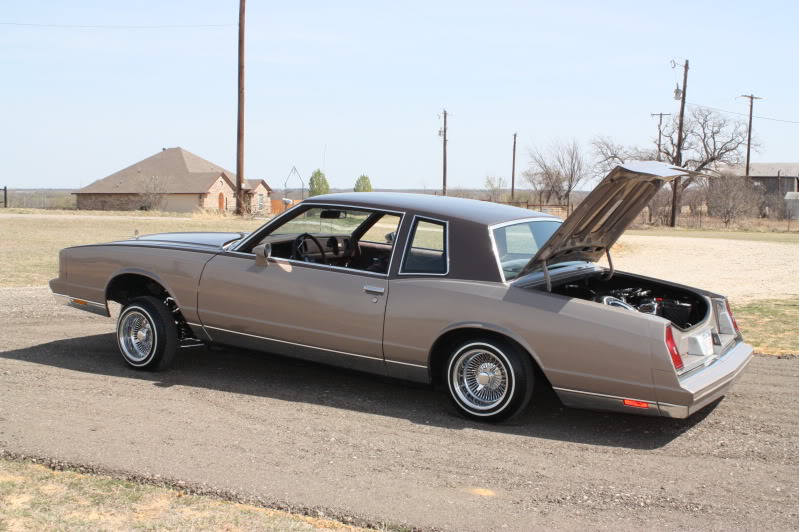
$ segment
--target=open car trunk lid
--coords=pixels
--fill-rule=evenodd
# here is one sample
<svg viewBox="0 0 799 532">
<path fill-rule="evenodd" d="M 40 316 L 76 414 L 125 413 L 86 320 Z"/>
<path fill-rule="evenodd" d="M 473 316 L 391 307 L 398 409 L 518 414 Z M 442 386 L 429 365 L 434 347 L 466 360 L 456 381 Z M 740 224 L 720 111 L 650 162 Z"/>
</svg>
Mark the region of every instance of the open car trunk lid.
<svg viewBox="0 0 799 532">
<path fill-rule="evenodd" d="M 632 161 L 615 167 L 590 193 L 538 251 L 517 276 L 517 280 L 542 267 L 565 261 L 584 261 L 595 262 L 611 248 L 629 225 L 657 193 L 664 184 L 679 177 L 702 174 L 664 163 L 653 161 Z"/>
</svg>

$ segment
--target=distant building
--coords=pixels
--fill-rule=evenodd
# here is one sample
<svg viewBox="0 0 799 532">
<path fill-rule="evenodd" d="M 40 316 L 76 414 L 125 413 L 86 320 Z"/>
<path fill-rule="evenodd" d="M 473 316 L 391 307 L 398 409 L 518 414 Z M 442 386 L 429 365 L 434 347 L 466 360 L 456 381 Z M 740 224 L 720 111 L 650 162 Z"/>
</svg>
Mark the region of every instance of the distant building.
<svg viewBox="0 0 799 532">
<path fill-rule="evenodd" d="M 173 212 L 189 212 L 200 209 L 214 209 L 222 211 L 235 210 L 236 175 L 231 172 L 181 148 L 177 147 L 167 149 L 93 183 L 76 192 L 77 208 L 83 210 L 141 210 L 156 209 Z M 270 197 L 272 190 L 263 179 L 244 179 L 245 204 L 252 213 L 271 214 Z"/>
<path fill-rule="evenodd" d="M 788 192 L 785 196 L 784 200 L 785 204 L 785 211 L 786 215 L 792 219 L 799 219 L 799 192 Z"/>
<path fill-rule="evenodd" d="M 786 193 L 799 191 L 799 163 L 750 163 L 750 177 L 754 182 L 762 185 L 765 189 L 766 195 L 775 195 L 780 197 L 784 197 Z M 741 165 L 734 168 L 741 175 L 745 175 L 745 167 Z"/>
</svg>

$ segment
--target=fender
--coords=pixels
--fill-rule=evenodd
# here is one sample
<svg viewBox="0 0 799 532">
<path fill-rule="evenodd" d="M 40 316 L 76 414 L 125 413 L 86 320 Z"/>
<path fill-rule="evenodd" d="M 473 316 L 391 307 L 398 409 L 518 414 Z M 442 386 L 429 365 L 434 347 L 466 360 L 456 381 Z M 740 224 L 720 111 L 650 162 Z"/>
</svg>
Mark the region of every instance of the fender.
<svg viewBox="0 0 799 532">
<path fill-rule="evenodd" d="M 434 346 L 442 336 L 450 332 L 460 329 L 481 329 L 502 335 L 514 341 L 518 344 L 527 352 L 542 371 L 547 373 L 537 354 L 527 341 L 512 331 L 503 327 L 491 323 L 481 322 L 459 322 L 450 325 L 440 331 L 433 343 Z M 428 368 L 432 368 L 432 359 L 433 351 L 432 348 L 428 354 L 427 362 Z"/>
</svg>

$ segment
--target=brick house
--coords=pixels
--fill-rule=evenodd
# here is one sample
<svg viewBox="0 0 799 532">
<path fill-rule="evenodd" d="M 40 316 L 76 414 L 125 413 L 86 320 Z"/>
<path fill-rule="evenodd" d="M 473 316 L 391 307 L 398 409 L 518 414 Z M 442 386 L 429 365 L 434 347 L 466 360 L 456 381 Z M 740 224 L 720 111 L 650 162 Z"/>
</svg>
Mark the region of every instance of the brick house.
<svg viewBox="0 0 799 532">
<path fill-rule="evenodd" d="M 190 212 L 200 209 L 212 209 L 224 211 L 235 210 L 235 174 L 181 148 L 177 147 L 167 149 L 93 183 L 76 192 L 77 208 L 81 210 L 159 210 L 175 212 Z M 245 206 L 249 207 L 250 212 L 267 215 L 271 213 L 271 189 L 263 179 L 244 179 Z"/>
</svg>

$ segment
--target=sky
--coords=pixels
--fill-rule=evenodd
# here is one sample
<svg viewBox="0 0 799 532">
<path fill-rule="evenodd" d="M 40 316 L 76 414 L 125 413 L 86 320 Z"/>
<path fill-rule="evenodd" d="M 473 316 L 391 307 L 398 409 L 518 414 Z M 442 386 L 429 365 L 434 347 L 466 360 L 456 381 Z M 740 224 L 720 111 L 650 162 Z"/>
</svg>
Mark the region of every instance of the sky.
<svg viewBox="0 0 799 532">
<path fill-rule="evenodd" d="M 294 165 L 306 181 L 314 169 L 323 168 L 332 187 L 349 188 L 361 173 L 369 175 L 375 188 L 439 188 L 441 180 L 441 109 L 449 110 L 449 187 L 480 188 L 488 175 L 510 178 L 513 132 L 518 132 L 517 177 L 529 164 L 528 149 L 560 139 L 587 143 L 599 134 L 626 144 L 648 145 L 657 134 L 657 121 L 650 113 L 678 113 L 673 91 L 682 71 L 669 62 L 690 60 L 687 102 L 743 113 L 749 109 L 743 93 L 764 97 L 755 103 L 755 115 L 799 121 L 796 23 L 799 7 L 796 1 L 617 2 L 575 1 L 317 1 L 269 2 L 250 0 L 247 6 L 245 177 L 266 179 L 274 189 L 281 189 Z M 0 184 L 15 188 L 70 188 L 84 186 L 168 147 L 179 146 L 233 171 L 235 160 L 238 0 L 91 1 L 43 1 L 8 1 L 0 6 L 0 23 L 88 26 L 151 26 L 224 25 L 192 28 L 67 28 L 0 24 L 0 68 L 3 73 L 0 142 L 3 169 Z M 762 146 L 752 162 L 799 162 L 799 125 L 755 119 L 754 130 Z M 288 188 L 299 187 L 294 177 Z"/>
</svg>

